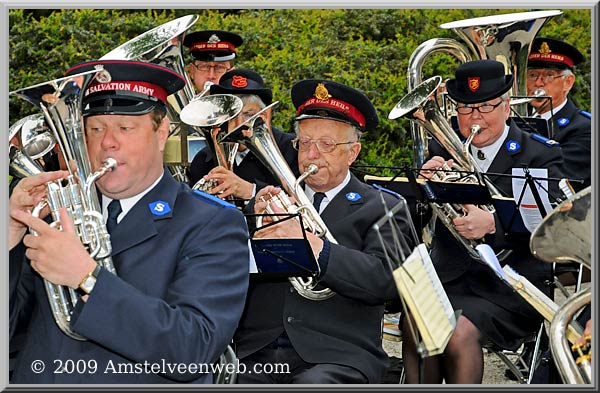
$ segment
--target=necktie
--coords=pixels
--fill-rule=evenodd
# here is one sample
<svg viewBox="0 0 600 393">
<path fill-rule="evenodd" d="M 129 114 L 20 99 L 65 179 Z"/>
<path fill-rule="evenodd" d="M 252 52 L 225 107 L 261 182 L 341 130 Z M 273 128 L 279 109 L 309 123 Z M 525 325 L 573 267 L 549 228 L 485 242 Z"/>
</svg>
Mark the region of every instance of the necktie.
<svg viewBox="0 0 600 393">
<path fill-rule="evenodd" d="M 106 225 L 109 235 L 117 225 L 117 217 L 122 211 L 121 205 L 119 200 L 112 200 L 107 207 L 108 215 L 107 221 Z"/>
<path fill-rule="evenodd" d="M 321 192 L 316 192 L 313 197 L 313 205 L 315 208 L 318 213 L 320 208 L 321 203 L 325 196 L 325 193 Z"/>
</svg>

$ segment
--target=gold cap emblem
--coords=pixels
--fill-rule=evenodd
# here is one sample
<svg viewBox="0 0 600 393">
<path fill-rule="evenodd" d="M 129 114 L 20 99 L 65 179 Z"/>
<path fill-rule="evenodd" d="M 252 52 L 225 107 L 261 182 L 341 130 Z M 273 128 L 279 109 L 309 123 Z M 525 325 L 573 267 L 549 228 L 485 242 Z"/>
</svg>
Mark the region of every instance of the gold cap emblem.
<svg viewBox="0 0 600 393">
<path fill-rule="evenodd" d="M 544 55 L 551 53 L 551 51 L 547 42 L 543 42 L 540 47 L 539 52 Z"/>
<path fill-rule="evenodd" d="M 314 96 L 319 100 L 326 100 L 332 97 L 329 93 L 327 89 L 324 85 L 323 83 L 319 83 L 316 88 L 315 91 Z"/>
</svg>

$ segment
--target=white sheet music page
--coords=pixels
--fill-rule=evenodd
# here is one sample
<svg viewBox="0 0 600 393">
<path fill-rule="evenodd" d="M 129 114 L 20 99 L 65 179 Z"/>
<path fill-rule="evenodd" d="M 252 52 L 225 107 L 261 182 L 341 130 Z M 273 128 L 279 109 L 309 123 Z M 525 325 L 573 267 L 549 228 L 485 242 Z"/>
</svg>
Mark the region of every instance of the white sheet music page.
<svg viewBox="0 0 600 393">
<path fill-rule="evenodd" d="M 526 183 L 524 168 L 512 168 L 512 175 L 518 177 L 513 177 L 512 182 L 512 186 L 513 196 L 516 202 L 518 202 L 524 187 L 526 187 L 519 208 L 525 227 L 531 232 L 536 228 L 543 219 L 530 187 Z M 548 177 L 548 170 L 545 168 L 528 168 L 530 174 L 534 179 L 535 185 L 547 213 L 553 210 L 550 203 L 548 194 L 546 190 L 548 190 L 548 180 L 539 180 L 536 178 L 545 179 Z"/>
</svg>

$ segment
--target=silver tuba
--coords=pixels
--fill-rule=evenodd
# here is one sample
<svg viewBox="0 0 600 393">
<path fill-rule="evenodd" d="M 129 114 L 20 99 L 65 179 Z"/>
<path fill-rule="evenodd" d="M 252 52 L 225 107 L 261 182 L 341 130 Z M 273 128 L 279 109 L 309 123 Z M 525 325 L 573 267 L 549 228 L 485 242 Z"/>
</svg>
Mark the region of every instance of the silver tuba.
<svg viewBox="0 0 600 393">
<path fill-rule="evenodd" d="M 47 205 L 50 209 L 55 227 L 59 221 L 58 209 L 66 206 L 81 241 L 95 261 L 110 272 L 115 273 L 111 257 L 111 242 L 102 218 L 101 209 L 93 183 L 103 175 L 116 167 L 116 160 L 108 158 L 101 169 L 92 173 L 85 143 L 85 137 L 81 107 L 83 94 L 90 82 L 95 79 L 102 83 L 110 82 L 110 74 L 100 66 L 94 70 L 9 92 L 9 96 L 16 96 L 22 98 L 39 107 L 60 148 L 66 163 L 76 162 L 76 168 L 68 165 L 70 173 L 64 185 L 62 181 L 53 181 L 46 184 L 47 197 L 33 208 L 32 215 L 37 217 Z M 70 329 L 71 314 L 80 296 L 73 289 L 44 280 L 47 295 L 56 323 L 63 332 L 73 339 L 84 340 L 86 339 Z M 28 157 L 12 149 L 14 153 L 11 167 L 18 165 Z M 25 169 L 22 165 L 23 174 L 28 176 L 40 173 L 34 166 Z"/>
<path fill-rule="evenodd" d="M 271 130 L 260 116 L 265 111 L 280 103 L 276 101 L 260 111 L 223 137 L 220 142 L 236 142 L 244 144 L 263 164 L 281 184 L 287 195 L 282 190 L 276 197 L 274 203 L 278 203 L 290 214 L 301 214 L 305 229 L 322 238 L 325 238 L 336 245 L 337 242 L 308 198 L 301 186 L 302 180 L 318 171 L 318 167 L 314 165 L 297 179 L 287 164 L 274 140 Z M 311 278 L 305 279 L 298 277 L 289 277 L 290 282 L 299 294 L 306 299 L 317 301 L 326 300 L 336 294 L 330 288 L 316 289 L 317 283 Z M 288 195 L 294 196 L 296 204 L 292 203 Z"/>
<path fill-rule="evenodd" d="M 549 18 L 561 14 L 560 10 L 550 10 L 507 14 L 469 19 L 443 24 L 439 27 L 446 29 L 452 29 L 465 43 L 446 38 L 433 38 L 419 45 L 411 55 L 408 67 L 408 88 L 409 92 L 422 82 L 422 68 L 428 58 L 435 53 L 446 53 L 455 57 L 462 63 L 476 59 L 480 60 L 489 59 L 501 62 L 505 67 L 505 72 L 515 75 L 512 95 L 526 94 L 526 66 L 531 44 L 536 35 Z M 424 130 L 415 124 L 411 124 L 411 131 L 414 143 L 414 162 L 417 167 L 421 167 L 427 155 L 427 137 Z M 524 115 L 526 106 L 522 105 L 517 111 Z"/>
<path fill-rule="evenodd" d="M 212 141 L 208 144 L 218 164 L 229 170 L 233 170 L 233 164 L 239 145 L 240 144 L 221 143 L 220 139 L 226 132 L 226 128 L 221 126 L 236 117 L 240 113 L 243 108 L 243 102 L 239 97 L 228 94 L 219 94 L 207 96 L 197 97 L 184 107 L 180 114 L 182 122 L 195 128 L 196 130 L 205 135 L 206 139 Z M 216 182 L 206 180 L 202 178 L 193 185 L 192 189 L 206 192 L 216 186 Z"/>
<path fill-rule="evenodd" d="M 441 76 L 435 76 L 423 82 L 402 98 L 391 111 L 388 118 L 393 119 L 405 117 L 423 127 L 445 150 L 451 154 L 456 164 L 455 168 L 445 168 L 448 173 L 452 172 L 455 178 L 446 178 L 450 175 L 446 175 L 441 181 L 455 181 L 473 183 L 481 183 L 486 185 L 491 195 L 501 195 L 500 191 L 486 178 L 481 176 L 478 166 L 468 150 L 469 144 L 478 131 L 478 127 L 473 128 L 470 136 L 464 146 L 443 115 L 435 97 L 441 83 Z M 440 219 L 452 234 L 474 259 L 481 259 L 476 246 L 482 242 L 472 239 L 466 239 L 457 232 L 452 221 L 456 217 L 464 215 L 464 210 L 461 205 L 447 203 L 441 204 L 432 202 L 433 211 Z M 492 213 L 496 212 L 493 205 L 484 205 L 480 208 Z M 475 174 L 471 176 L 460 175 L 461 170 Z M 418 110 L 422 112 L 423 118 L 416 114 Z"/>
<path fill-rule="evenodd" d="M 182 49 L 183 40 L 187 31 L 195 24 L 199 17 L 198 15 L 187 15 L 163 24 L 148 31 L 128 41 L 101 57 L 100 60 L 132 60 L 153 63 L 172 69 L 185 79 L 185 86 L 181 89 L 167 98 L 168 104 L 167 109 L 171 127 L 169 138 L 165 151 L 170 152 L 175 149 L 172 159 L 169 155 L 165 160 L 173 177 L 180 181 L 186 181 L 185 169 L 189 164 L 188 136 L 191 130 L 180 122 L 180 112 L 195 96 L 193 85 L 185 69 L 185 64 Z"/>
<path fill-rule="evenodd" d="M 593 216 L 592 210 L 591 187 L 587 187 L 563 202 L 547 215 L 532 233 L 530 241 L 530 248 L 532 252 L 538 259 L 552 263 L 563 263 L 576 262 L 590 269 L 592 268 L 591 245 L 592 220 Z M 591 289 L 587 288 L 571 296 L 557 311 L 550 324 L 549 337 L 551 350 L 558 370 L 564 382 L 570 384 L 576 384 L 591 383 L 591 354 L 589 345 L 582 347 L 577 345 L 570 348 L 567 338 L 567 328 L 578 311 L 591 302 Z M 577 357 L 577 361 L 573 357 L 573 351 Z"/>
</svg>

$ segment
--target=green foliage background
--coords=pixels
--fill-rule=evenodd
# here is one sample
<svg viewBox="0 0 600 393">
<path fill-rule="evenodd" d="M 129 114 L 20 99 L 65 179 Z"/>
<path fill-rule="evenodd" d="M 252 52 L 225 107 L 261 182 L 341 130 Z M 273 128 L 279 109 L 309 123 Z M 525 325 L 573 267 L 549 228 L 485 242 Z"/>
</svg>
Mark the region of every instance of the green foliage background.
<svg viewBox="0 0 600 393">
<path fill-rule="evenodd" d="M 355 87 L 370 97 L 378 111 L 380 122 L 378 129 L 365 135 L 359 164 L 397 166 L 412 159 L 412 145 L 408 119 L 388 120 L 386 115 L 407 91 L 407 69 L 410 56 L 421 43 L 432 38 L 459 38 L 452 30 L 439 28 L 441 24 L 470 18 L 535 10 L 529 9 L 300 9 L 181 10 L 69 9 L 48 10 L 11 9 L 9 13 L 10 91 L 60 77 L 68 68 L 84 61 L 97 59 L 121 44 L 159 25 L 184 15 L 197 14 L 200 18 L 190 30 L 219 29 L 239 32 L 246 42 L 238 50 L 237 67 L 251 68 L 262 74 L 266 82 L 273 90 L 274 98 L 281 102 L 273 123 L 290 131 L 294 110 L 289 94 L 294 82 L 308 78 L 327 78 Z M 563 9 L 563 14 L 550 18 L 538 35 L 566 40 L 576 46 L 586 57 L 586 62 L 578 67 L 576 84 L 571 95 L 582 108 L 591 109 L 591 9 Z M 432 56 L 423 67 L 423 78 L 439 74 L 445 79 L 451 76 L 459 61 L 445 53 Z M 11 97 L 10 104 L 10 123 L 37 111 L 27 102 Z M 186 63 L 189 56 L 184 48 Z"/>
</svg>

